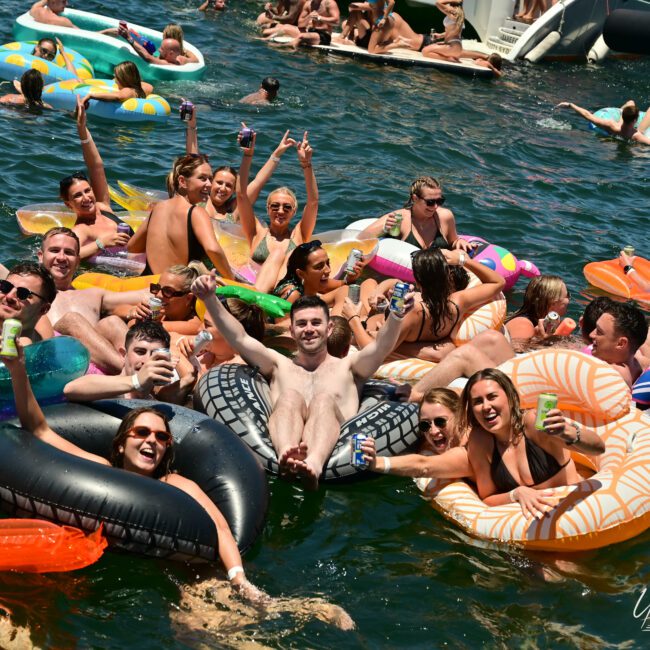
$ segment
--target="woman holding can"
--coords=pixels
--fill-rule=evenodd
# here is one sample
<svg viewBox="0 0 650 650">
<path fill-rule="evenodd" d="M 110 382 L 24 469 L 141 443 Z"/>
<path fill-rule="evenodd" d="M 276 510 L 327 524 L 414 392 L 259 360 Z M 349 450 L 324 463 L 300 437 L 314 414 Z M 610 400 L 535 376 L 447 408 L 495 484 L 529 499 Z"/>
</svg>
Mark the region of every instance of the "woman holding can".
<svg viewBox="0 0 650 650">
<path fill-rule="evenodd" d="M 475 373 L 468 381 L 461 396 L 460 417 L 460 428 L 470 430 L 468 444 L 468 456 L 476 481 L 479 496 L 488 505 L 499 505 L 518 501 L 526 518 L 544 516 L 555 504 L 545 488 L 576 484 L 581 479 L 569 452 L 574 449 L 585 454 L 598 455 L 605 451 L 605 444 L 595 432 L 566 417 L 559 408 L 550 408 L 544 418 L 534 410 L 522 411 L 517 391 L 511 380 L 501 370 L 489 368 Z"/>
<path fill-rule="evenodd" d="M 385 214 L 364 230 L 360 237 L 391 237 L 400 239 L 420 249 L 425 249 L 433 246 L 450 249 L 458 248 L 467 251 L 477 246 L 458 236 L 454 216 L 451 210 L 442 207 L 446 200 L 439 182 L 430 176 L 423 176 L 418 178 L 411 184 L 409 198 L 402 209 Z"/>
</svg>

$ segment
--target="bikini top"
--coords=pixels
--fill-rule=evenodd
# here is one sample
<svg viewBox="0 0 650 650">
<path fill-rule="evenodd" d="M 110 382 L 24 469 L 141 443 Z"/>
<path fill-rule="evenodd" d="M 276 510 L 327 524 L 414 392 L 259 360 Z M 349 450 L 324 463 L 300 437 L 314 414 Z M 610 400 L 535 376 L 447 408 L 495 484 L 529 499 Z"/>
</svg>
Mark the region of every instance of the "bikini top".
<svg viewBox="0 0 650 650">
<path fill-rule="evenodd" d="M 427 312 L 426 308 L 424 304 L 422 304 L 422 315 L 420 327 L 417 338 L 412 342 L 416 342 L 420 341 L 426 320 Z M 456 317 L 449 331 L 450 334 L 455 327 L 459 320 L 460 316 L 460 310 L 456 303 L 452 301 L 449 301 L 456 311 Z M 448 334 L 444 336 L 437 339 L 432 340 L 432 342 L 436 342 L 445 338 L 446 338 L 450 335 Z"/>
<path fill-rule="evenodd" d="M 200 243 L 197 238 L 192 227 L 191 218 L 192 212 L 196 206 L 192 205 L 189 209 L 187 215 L 187 228 L 188 250 L 188 262 L 192 260 L 203 260 L 206 256 L 205 250 Z"/>
<path fill-rule="evenodd" d="M 529 487 L 541 484 L 554 476 L 569 463 L 570 459 L 561 466 L 556 458 L 523 434 L 528 465 L 533 482 Z M 490 470 L 491 478 L 499 493 L 509 492 L 520 485 L 512 476 L 505 464 L 494 440 L 494 444 Z"/>
<path fill-rule="evenodd" d="M 267 241 L 268 232 L 261 240 L 253 252 L 251 256 L 252 260 L 259 264 L 263 264 L 269 256 L 269 251 Z M 292 240 L 290 240 L 287 250 L 287 254 L 291 253 L 296 247 L 296 243 Z"/>
</svg>

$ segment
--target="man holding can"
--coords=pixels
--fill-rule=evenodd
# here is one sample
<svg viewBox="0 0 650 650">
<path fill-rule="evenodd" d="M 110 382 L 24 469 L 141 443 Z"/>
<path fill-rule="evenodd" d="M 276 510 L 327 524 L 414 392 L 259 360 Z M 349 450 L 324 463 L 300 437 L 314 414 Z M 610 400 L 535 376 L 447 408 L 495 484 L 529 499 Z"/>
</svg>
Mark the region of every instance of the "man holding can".
<svg viewBox="0 0 650 650">
<path fill-rule="evenodd" d="M 360 351 L 339 359 L 330 355 L 327 348 L 328 336 L 332 328 L 327 306 L 318 296 L 303 296 L 292 305 L 290 332 L 296 344 L 297 354 L 290 359 L 246 334 L 243 327 L 221 304 L 215 296 L 216 279 L 213 273 L 198 278 L 192 285 L 194 295 L 203 300 L 210 316 L 226 341 L 251 366 L 257 367 L 270 384 L 273 410 L 269 420 L 269 429 L 272 442 L 277 453 L 281 474 L 295 473 L 299 475 L 307 489 L 316 489 L 325 464 L 338 440 L 341 424 L 358 412 L 361 387 L 372 376 L 397 342 L 403 317 L 413 304 L 409 296 L 402 306 L 396 301 L 387 320 L 374 341 Z"/>
</svg>

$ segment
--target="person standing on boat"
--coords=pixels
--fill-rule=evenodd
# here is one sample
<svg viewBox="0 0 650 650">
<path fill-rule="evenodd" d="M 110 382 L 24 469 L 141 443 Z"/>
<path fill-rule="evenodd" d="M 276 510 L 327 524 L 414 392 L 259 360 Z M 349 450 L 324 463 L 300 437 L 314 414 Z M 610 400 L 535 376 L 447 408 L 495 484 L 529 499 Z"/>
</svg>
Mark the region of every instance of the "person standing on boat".
<svg viewBox="0 0 650 650">
<path fill-rule="evenodd" d="M 78 29 L 68 18 L 61 16 L 67 5 L 67 0 L 38 0 L 31 8 L 29 12 L 32 18 L 38 23 L 49 24 L 57 26 Z"/>
</svg>

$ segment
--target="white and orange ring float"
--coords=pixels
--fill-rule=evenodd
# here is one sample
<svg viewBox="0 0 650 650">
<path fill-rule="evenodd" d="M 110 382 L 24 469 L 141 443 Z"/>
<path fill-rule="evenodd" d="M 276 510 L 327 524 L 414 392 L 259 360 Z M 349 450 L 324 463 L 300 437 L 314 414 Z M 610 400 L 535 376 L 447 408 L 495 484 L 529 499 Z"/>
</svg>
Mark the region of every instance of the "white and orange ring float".
<svg viewBox="0 0 650 650">
<path fill-rule="evenodd" d="M 575 461 L 594 470 L 595 474 L 575 485 L 555 488 L 551 491 L 560 498 L 557 506 L 540 520 L 526 519 L 517 503 L 491 507 L 487 506 L 466 482 L 419 479 L 415 482 L 433 507 L 472 536 L 497 543 L 506 543 L 532 550 L 555 551 L 580 551 L 598 548 L 629 539 L 645 531 L 650 525 L 650 421 L 631 406 L 629 389 L 617 372 L 606 363 L 578 352 L 566 350 L 541 350 L 503 364 L 500 368 L 511 376 L 520 393 L 522 404 L 525 408 L 534 408 L 540 391 L 557 392 L 560 407 L 568 416 L 593 427 L 606 443 L 604 455 L 590 458 L 578 453 L 573 454 Z"/>
</svg>

